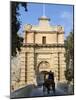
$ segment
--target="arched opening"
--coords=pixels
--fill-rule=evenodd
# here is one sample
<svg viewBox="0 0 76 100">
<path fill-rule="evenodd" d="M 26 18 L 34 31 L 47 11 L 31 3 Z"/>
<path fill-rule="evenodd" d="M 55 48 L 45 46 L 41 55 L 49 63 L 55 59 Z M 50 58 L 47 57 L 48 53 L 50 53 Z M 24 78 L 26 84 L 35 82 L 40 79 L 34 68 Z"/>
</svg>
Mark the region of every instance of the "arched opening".
<svg viewBox="0 0 76 100">
<path fill-rule="evenodd" d="M 46 75 L 50 70 L 50 64 L 46 61 L 42 61 L 38 64 L 37 71 L 37 83 L 38 85 L 42 85 L 44 81 L 45 77 L 45 73 Z"/>
</svg>

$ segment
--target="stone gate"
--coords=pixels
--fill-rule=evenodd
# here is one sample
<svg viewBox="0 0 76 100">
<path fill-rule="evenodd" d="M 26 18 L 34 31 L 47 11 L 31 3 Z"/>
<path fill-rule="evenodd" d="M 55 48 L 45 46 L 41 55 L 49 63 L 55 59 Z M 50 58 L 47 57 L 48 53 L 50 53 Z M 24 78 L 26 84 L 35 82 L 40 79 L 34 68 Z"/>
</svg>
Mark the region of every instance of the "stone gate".
<svg viewBox="0 0 76 100">
<path fill-rule="evenodd" d="M 46 71 L 50 71 L 50 70 L 54 72 L 55 80 L 55 82 L 61 82 L 65 81 L 65 77 L 64 73 L 66 66 L 64 54 L 65 54 L 64 41 L 64 30 L 62 26 L 58 25 L 59 26 L 54 26 L 50 25 L 50 19 L 45 16 L 41 16 L 43 17 L 39 18 L 39 25 L 35 25 L 35 26 L 29 24 L 25 25 L 24 30 L 25 34 L 24 35 L 24 41 L 22 49 L 21 47 L 21 52 L 19 56 L 20 56 L 19 63 L 20 61 L 20 78 L 19 87 L 17 88 L 22 87 L 29 84 L 33 84 L 37 85 L 37 79 L 39 74 L 38 73 L 45 70 Z M 14 79 L 13 81 L 15 81 Z"/>
</svg>

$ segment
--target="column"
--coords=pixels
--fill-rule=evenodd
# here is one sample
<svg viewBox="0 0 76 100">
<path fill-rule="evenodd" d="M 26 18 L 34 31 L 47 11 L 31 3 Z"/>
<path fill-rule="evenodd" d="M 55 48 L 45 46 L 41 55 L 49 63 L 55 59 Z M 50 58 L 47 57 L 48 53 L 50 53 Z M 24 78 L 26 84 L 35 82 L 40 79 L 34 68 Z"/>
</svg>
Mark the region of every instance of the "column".
<svg viewBox="0 0 76 100">
<path fill-rule="evenodd" d="M 25 45 L 27 42 L 27 36 L 28 32 L 26 30 L 25 37 Z"/>
<path fill-rule="evenodd" d="M 22 86 L 26 85 L 25 80 L 25 70 L 26 66 L 25 65 L 25 59 L 26 61 L 25 57 L 26 59 L 25 48 L 23 48 L 21 52 L 20 65 L 21 70 L 20 81 L 20 87 L 24 87 Z"/>
<path fill-rule="evenodd" d="M 25 54 L 25 82 L 27 85 L 27 51 Z"/>
<path fill-rule="evenodd" d="M 57 33 L 57 45 L 58 43 L 58 31 Z"/>
<path fill-rule="evenodd" d="M 27 84 L 35 84 L 35 76 L 34 63 L 34 52 L 29 52 L 27 55 Z"/>
<path fill-rule="evenodd" d="M 63 82 L 65 81 L 65 73 L 66 65 L 65 60 L 64 53 L 60 53 L 60 81 Z"/>
<path fill-rule="evenodd" d="M 58 81 L 60 81 L 60 53 L 58 51 Z"/>
<path fill-rule="evenodd" d="M 55 53 L 51 54 L 51 70 L 54 72 L 55 82 L 59 81 L 58 80 L 58 53 Z"/>
</svg>

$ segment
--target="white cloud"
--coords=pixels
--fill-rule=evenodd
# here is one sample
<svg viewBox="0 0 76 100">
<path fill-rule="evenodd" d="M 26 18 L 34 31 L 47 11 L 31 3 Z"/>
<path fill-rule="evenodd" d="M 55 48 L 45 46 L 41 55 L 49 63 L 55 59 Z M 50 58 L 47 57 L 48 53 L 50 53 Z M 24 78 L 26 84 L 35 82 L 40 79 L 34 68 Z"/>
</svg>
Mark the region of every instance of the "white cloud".
<svg viewBox="0 0 76 100">
<path fill-rule="evenodd" d="M 65 12 L 65 11 L 61 13 L 60 17 L 64 19 L 65 18 L 72 18 L 72 16 L 70 12 Z"/>
</svg>

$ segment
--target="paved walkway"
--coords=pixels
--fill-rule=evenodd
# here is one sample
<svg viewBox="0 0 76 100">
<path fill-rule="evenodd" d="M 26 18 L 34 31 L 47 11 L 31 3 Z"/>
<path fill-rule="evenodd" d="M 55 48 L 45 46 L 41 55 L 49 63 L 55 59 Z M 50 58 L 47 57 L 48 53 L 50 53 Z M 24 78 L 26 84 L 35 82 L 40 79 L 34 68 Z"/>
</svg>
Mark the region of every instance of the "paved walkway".
<svg viewBox="0 0 76 100">
<path fill-rule="evenodd" d="M 55 95 L 52 90 L 51 90 L 49 94 L 47 94 L 47 91 L 43 92 L 43 87 L 38 87 L 34 89 L 33 89 L 30 95 L 31 96 L 53 96 L 66 95 L 67 93 L 62 90 L 58 88 L 56 88 L 56 90 Z"/>
<path fill-rule="evenodd" d="M 14 91 L 16 92 L 11 93 L 11 98 L 16 98 L 29 97 L 36 97 L 40 96 L 38 97 L 43 96 L 58 96 L 67 95 L 71 93 L 72 93 L 73 92 L 68 93 L 70 92 L 67 92 L 67 88 L 63 88 L 63 86 L 59 88 L 59 87 L 56 86 L 56 90 L 55 95 L 52 90 L 51 90 L 49 94 L 47 94 L 47 91 L 43 92 L 43 87 L 42 86 L 34 87 L 33 85 L 29 85 L 29 86 L 21 88 L 21 89 Z"/>
</svg>

